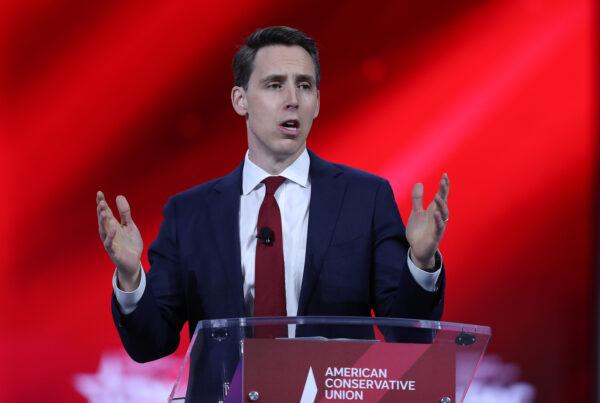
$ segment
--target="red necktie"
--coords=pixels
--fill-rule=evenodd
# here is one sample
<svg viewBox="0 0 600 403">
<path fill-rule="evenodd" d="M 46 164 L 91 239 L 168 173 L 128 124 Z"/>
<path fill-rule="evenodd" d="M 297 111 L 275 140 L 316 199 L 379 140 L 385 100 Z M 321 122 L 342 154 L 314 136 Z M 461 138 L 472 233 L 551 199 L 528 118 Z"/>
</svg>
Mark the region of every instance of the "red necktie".
<svg viewBox="0 0 600 403">
<path fill-rule="evenodd" d="M 266 193 L 258 214 L 257 227 L 257 238 L 255 269 L 255 287 L 254 316 L 286 316 L 286 307 L 285 284 L 282 228 L 280 211 L 274 195 L 278 187 L 285 181 L 285 177 L 277 176 L 265 178 Z"/>
</svg>

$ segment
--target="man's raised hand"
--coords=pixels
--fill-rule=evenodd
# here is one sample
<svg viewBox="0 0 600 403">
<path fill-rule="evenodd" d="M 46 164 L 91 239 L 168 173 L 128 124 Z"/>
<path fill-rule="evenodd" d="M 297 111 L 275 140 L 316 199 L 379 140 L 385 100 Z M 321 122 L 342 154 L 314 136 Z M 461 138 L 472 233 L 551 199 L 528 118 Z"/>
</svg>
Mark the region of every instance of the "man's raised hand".
<svg viewBox="0 0 600 403">
<path fill-rule="evenodd" d="M 425 269 L 430 269 L 434 267 L 435 263 L 435 253 L 443 236 L 449 217 L 449 211 L 447 205 L 447 199 L 449 191 L 449 180 L 448 175 L 444 173 L 441 178 L 438 190 L 432 202 L 428 205 L 427 209 L 423 210 L 423 184 L 419 183 L 415 184 L 412 191 L 412 208 L 406 230 L 406 235 L 411 247 L 411 260 L 419 267 Z"/>
<path fill-rule="evenodd" d="M 140 261 L 143 249 L 143 243 L 140 232 L 132 219 L 129 204 L 124 196 L 120 195 L 116 197 L 116 203 L 120 216 L 120 223 L 114 216 L 102 192 L 98 190 L 96 198 L 98 225 L 100 238 L 106 251 L 117 268 L 117 274 L 120 288 L 124 291 L 131 291 L 138 287 L 140 279 Z"/>
</svg>

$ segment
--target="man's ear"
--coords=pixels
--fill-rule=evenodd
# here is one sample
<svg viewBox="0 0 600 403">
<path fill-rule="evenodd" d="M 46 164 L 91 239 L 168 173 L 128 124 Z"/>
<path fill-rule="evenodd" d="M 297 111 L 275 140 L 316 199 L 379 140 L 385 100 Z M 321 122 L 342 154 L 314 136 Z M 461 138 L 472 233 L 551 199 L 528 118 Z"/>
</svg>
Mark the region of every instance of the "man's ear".
<svg viewBox="0 0 600 403">
<path fill-rule="evenodd" d="M 246 92 L 242 87 L 236 86 L 232 88 L 231 95 L 231 99 L 232 105 L 236 113 L 241 116 L 247 116 L 247 109 Z"/>
<path fill-rule="evenodd" d="M 317 103 L 315 111 L 313 118 L 314 119 L 319 115 L 320 107 L 320 90 L 317 90 Z"/>
</svg>

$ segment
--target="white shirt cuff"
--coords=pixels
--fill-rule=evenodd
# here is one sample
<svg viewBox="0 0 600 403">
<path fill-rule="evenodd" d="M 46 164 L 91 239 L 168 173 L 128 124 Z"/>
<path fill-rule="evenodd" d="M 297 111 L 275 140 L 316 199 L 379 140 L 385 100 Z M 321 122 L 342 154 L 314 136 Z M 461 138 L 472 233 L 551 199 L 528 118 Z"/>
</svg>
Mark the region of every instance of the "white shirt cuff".
<svg viewBox="0 0 600 403">
<path fill-rule="evenodd" d="M 117 272 L 115 268 L 115 270 L 112 281 L 113 288 L 121 313 L 126 315 L 132 313 L 136 308 L 138 303 L 142 296 L 146 286 L 146 279 L 144 271 L 140 263 L 140 282 L 139 286 L 135 290 L 128 292 L 123 291 L 118 288 L 117 283 Z"/>
<path fill-rule="evenodd" d="M 432 272 L 426 271 L 418 267 L 414 264 L 410 258 L 410 247 L 407 256 L 407 261 L 408 267 L 413 277 L 418 284 L 425 290 L 431 292 L 437 291 L 437 282 L 441 272 L 442 262 L 442 257 L 438 250 L 435 254 L 439 254 L 440 260 L 440 264 L 436 271 Z"/>
</svg>

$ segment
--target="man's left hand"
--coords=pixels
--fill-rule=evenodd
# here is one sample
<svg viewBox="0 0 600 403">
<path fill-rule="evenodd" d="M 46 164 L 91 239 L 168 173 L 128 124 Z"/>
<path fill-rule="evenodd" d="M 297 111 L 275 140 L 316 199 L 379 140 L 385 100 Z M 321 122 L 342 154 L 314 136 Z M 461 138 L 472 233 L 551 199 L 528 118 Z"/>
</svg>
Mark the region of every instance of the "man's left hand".
<svg viewBox="0 0 600 403">
<path fill-rule="evenodd" d="M 449 218 L 449 212 L 447 204 L 447 199 L 449 191 L 449 180 L 448 176 L 445 172 L 441 178 L 438 190 L 433 200 L 428 206 L 426 210 L 423 209 L 423 198 L 424 188 L 422 183 L 416 183 L 412 190 L 412 210 L 407 224 L 406 233 L 407 239 L 411 246 L 411 259 L 416 266 L 422 269 L 432 269 L 435 264 L 435 254 L 442 238 Z"/>
</svg>

